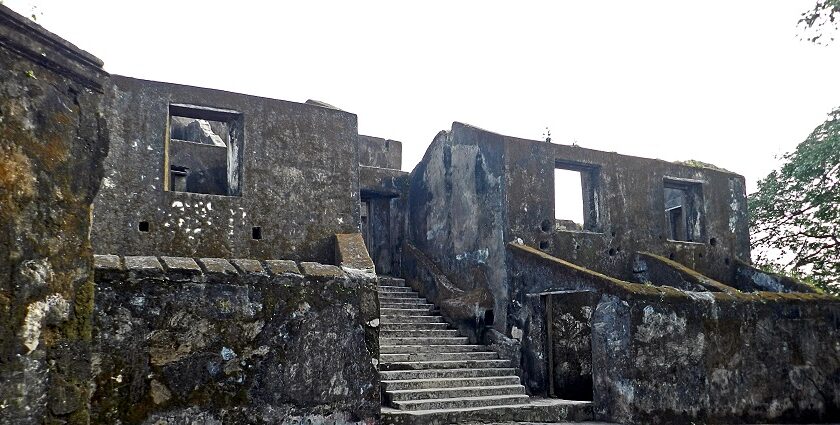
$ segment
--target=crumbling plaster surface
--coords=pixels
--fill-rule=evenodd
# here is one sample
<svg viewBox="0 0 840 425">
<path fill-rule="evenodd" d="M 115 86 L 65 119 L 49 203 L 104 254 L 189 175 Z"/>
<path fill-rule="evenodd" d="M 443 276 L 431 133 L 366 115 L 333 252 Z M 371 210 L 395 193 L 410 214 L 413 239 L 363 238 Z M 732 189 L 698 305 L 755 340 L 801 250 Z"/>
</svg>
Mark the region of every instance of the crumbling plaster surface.
<svg viewBox="0 0 840 425">
<path fill-rule="evenodd" d="M 321 423 L 372 423 L 379 416 L 378 339 L 378 302 L 375 275 L 343 272 L 339 267 L 307 262 L 208 259 L 98 256 L 96 276 L 97 295 L 93 363 L 94 394 L 91 402 L 94 423 L 151 423 L 189 424 L 200 418 L 206 423 L 230 424 Z"/>
<path fill-rule="evenodd" d="M 93 243 L 97 252 L 133 255 L 156 253 L 160 255 L 306 259 L 330 263 L 333 255 L 333 234 L 359 232 L 358 148 L 356 116 L 346 112 L 315 106 L 200 88 L 114 76 L 114 84 L 108 88 L 108 122 L 112 130 L 111 151 L 106 161 L 106 173 L 101 192 L 95 201 Z M 164 191 L 164 145 L 169 103 L 220 108 L 240 112 L 244 123 L 241 181 L 241 196 L 220 196 Z M 252 227 L 262 227 L 262 240 L 252 240 Z M 150 222 L 150 232 L 138 232 L 139 221 Z"/>
<path fill-rule="evenodd" d="M 593 290 L 600 296 L 591 319 L 592 366 L 596 419 L 621 423 L 675 423 L 702 422 L 721 423 L 840 421 L 840 301 L 831 296 L 808 294 L 694 292 L 625 282 L 578 267 L 525 246 L 510 244 L 512 275 L 517 285 L 526 288 L 540 288 L 550 281 L 555 290 Z"/>
<path fill-rule="evenodd" d="M 108 131 L 101 114 L 102 86 L 108 78 L 98 59 L 48 32 L 30 20 L 0 5 L 0 422 L 20 425 L 50 423 L 86 424 L 88 419 L 91 319 L 93 296 L 92 256 L 89 237 L 91 205 L 103 173 L 102 162 L 108 147 Z"/>
</svg>

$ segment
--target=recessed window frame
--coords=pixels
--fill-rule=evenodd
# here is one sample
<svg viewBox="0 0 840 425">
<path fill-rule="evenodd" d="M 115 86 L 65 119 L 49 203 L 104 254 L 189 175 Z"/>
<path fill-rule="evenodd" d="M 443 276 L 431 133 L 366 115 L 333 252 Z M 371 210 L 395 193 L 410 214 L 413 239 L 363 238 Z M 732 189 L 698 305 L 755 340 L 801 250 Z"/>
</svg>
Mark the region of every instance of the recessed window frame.
<svg viewBox="0 0 840 425">
<path fill-rule="evenodd" d="M 245 141 L 244 120 L 244 114 L 235 110 L 179 103 L 170 103 L 166 120 L 164 145 L 163 190 L 181 193 L 189 193 L 210 196 L 223 196 L 240 197 L 242 188 L 244 145 Z M 218 194 L 172 190 L 172 176 L 173 172 L 170 158 L 171 136 L 171 124 L 173 116 L 221 122 L 226 123 L 229 130 L 229 137 L 227 149 L 227 180 L 226 193 Z M 183 171 L 175 170 L 176 174 Z"/>
<path fill-rule="evenodd" d="M 602 233 L 603 229 L 603 213 L 602 206 L 600 177 L 601 167 L 597 165 L 571 161 L 562 159 L 555 159 L 554 170 L 552 170 L 552 199 L 556 202 L 555 198 L 556 194 L 555 170 L 559 169 L 563 170 L 579 172 L 581 180 L 581 195 L 583 199 L 583 223 L 579 223 L 582 227 L 582 232 L 598 233 Z M 555 213 L 555 224 L 562 220 L 556 217 L 556 210 Z M 573 232 L 576 230 L 560 229 L 556 230 Z M 552 203 L 552 209 L 554 209 L 554 203 Z"/>
<path fill-rule="evenodd" d="M 662 200 L 660 209 L 663 213 L 663 222 L 664 232 L 669 242 L 690 243 L 704 243 L 706 239 L 705 234 L 706 218 L 703 188 L 705 182 L 701 180 L 671 177 L 664 177 L 661 192 Z M 671 218 L 677 207 L 667 208 L 665 193 L 667 189 L 679 190 L 683 192 L 685 202 L 680 206 L 683 217 L 684 227 L 680 235 L 674 234 L 674 225 Z"/>
</svg>

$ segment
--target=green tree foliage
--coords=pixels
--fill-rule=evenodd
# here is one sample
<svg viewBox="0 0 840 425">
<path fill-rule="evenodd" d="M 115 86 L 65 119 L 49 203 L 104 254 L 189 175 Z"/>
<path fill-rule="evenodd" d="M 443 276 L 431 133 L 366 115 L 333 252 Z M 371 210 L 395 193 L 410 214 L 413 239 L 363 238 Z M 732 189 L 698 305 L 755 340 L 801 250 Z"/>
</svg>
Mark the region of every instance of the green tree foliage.
<svg viewBox="0 0 840 425">
<path fill-rule="evenodd" d="M 799 24 L 803 30 L 803 38 L 808 41 L 818 44 L 828 44 L 834 41 L 834 35 L 838 29 L 838 24 L 840 24 L 840 0 L 818 0 L 814 7 L 802 13 Z"/>
<path fill-rule="evenodd" d="M 830 113 L 828 119 L 814 130 L 793 152 L 785 155 L 783 166 L 758 182 L 758 191 L 749 197 L 750 218 L 755 261 L 758 265 L 785 272 L 811 282 L 826 291 L 840 296 L 840 107 Z"/>
</svg>

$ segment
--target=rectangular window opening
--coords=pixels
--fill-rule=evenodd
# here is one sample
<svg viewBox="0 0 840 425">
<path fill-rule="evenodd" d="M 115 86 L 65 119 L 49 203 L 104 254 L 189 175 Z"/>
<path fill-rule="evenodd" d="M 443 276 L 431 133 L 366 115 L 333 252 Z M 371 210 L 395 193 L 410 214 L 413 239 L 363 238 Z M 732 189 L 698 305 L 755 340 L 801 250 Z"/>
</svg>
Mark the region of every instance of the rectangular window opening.
<svg viewBox="0 0 840 425">
<path fill-rule="evenodd" d="M 555 222 L 556 228 L 560 230 L 583 231 L 598 231 L 598 210 L 597 181 L 598 171 L 596 167 L 578 164 L 566 163 L 557 160 L 554 172 L 554 192 Z"/>
<path fill-rule="evenodd" d="M 232 196 L 240 196 L 241 161 L 244 127 L 241 113 L 233 111 L 186 105 L 171 104 L 169 113 L 166 160 L 168 166 L 167 189 L 171 191 Z"/>
<path fill-rule="evenodd" d="M 693 242 L 703 240 L 702 234 L 703 228 L 702 197 L 702 184 L 680 181 L 666 180 L 664 182 L 664 207 L 667 237 L 671 240 Z"/>
<path fill-rule="evenodd" d="M 253 226 L 255 227 L 252 227 L 252 239 L 257 240 L 261 240 L 262 238 L 262 234 L 261 227 L 257 226 Z"/>
</svg>

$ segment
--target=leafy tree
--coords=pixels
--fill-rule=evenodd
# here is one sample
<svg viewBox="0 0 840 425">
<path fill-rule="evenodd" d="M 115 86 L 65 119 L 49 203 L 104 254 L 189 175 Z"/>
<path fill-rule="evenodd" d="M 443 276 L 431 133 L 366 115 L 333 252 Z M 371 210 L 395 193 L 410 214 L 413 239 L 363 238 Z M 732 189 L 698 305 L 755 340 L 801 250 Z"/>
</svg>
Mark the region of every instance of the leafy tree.
<svg viewBox="0 0 840 425">
<path fill-rule="evenodd" d="M 840 0 L 818 0 L 814 7 L 802 13 L 799 23 L 805 33 L 803 37 L 806 40 L 818 44 L 826 44 L 831 43 L 834 39 L 833 33 L 836 33 L 840 19 Z M 828 35 L 828 41 L 824 36 Z"/>
<path fill-rule="evenodd" d="M 755 261 L 758 265 L 785 272 L 811 282 L 825 291 L 840 296 L 840 107 L 830 113 L 827 120 L 819 126 L 791 153 L 785 154 L 783 166 L 758 182 L 758 191 L 749 197 L 750 218 Z"/>
</svg>

